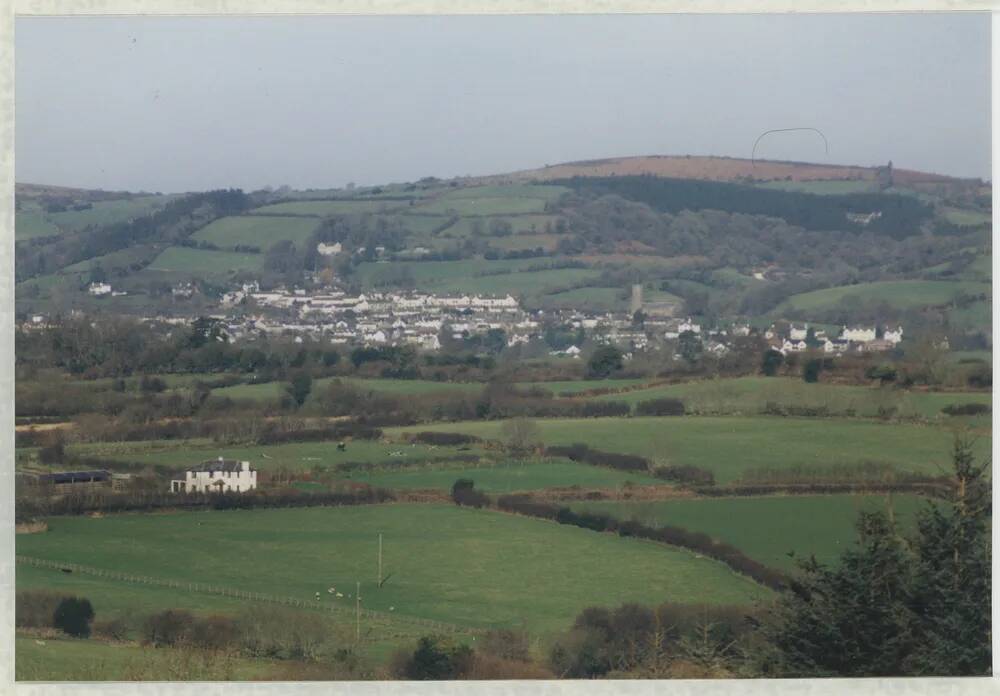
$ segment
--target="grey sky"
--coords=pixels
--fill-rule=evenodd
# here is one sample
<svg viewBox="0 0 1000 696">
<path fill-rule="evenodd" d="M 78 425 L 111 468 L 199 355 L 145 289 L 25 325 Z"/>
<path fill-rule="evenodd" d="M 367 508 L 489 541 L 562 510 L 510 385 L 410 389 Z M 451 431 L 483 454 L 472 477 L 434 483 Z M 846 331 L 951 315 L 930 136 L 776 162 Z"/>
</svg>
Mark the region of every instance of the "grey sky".
<svg viewBox="0 0 1000 696">
<path fill-rule="evenodd" d="M 496 173 L 572 160 L 636 154 L 708 154 L 749 157 L 754 139 L 766 129 L 803 126 L 820 128 L 829 140 L 829 157 L 815 134 L 797 133 L 769 137 L 759 146 L 758 157 L 867 165 L 893 160 L 895 166 L 990 178 L 989 15 L 720 16 L 132 18 L 20 18 L 16 25 L 16 180 L 99 188 L 172 192 L 234 186 L 253 189 L 267 184 L 318 187 L 414 180 L 422 177 Z"/>
</svg>

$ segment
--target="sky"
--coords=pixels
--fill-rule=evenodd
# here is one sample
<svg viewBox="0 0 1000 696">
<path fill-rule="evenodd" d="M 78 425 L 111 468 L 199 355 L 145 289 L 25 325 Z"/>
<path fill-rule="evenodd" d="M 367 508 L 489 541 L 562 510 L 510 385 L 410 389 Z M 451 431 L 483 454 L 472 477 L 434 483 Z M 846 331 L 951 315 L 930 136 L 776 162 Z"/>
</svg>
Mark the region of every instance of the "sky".
<svg viewBox="0 0 1000 696">
<path fill-rule="evenodd" d="M 771 128 L 819 128 L 828 142 L 808 130 L 768 135 L 758 145 L 757 158 L 865 165 L 886 164 L 958 176 L 990 178 L 990 22 L 988 14 L 919 15 L 630 15 L 483 17 L 325 17 L 17 18 L 15 29 L 15 173 L 17 181 L 116 190 L 176 192 L 236 187 L 252 190 L 268 186 L 317 188 L 413 181 L 420 178 L 494 174 L 577 160 L 631 155 L 680 154 L 750 157 L 756 137 Z"/>
</svg>

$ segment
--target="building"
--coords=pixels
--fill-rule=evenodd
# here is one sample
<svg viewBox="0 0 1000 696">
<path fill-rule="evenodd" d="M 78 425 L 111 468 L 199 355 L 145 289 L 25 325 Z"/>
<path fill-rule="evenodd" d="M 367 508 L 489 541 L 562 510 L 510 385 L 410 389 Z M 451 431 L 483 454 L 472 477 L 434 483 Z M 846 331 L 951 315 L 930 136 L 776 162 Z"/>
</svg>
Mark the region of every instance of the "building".
<svg viewBox="0 0 1000 696">
<path fill-rule="evenodd" d="M 171 492 L 244 492 L 255 489 L 257 485 L 257 471 L 252 469 L 248 461 L 226 460 L 220 457 L 214 460 L 209 460 L 186 470 L 184 480 L 171 480 Z"/>
<path fill-rule="evenodd" d="M 110 487 L 112 479 L 110 472 L 103 470 L 94 470 L 92 471 L 83 471 L 61 472 L 45 474 L 40 474 L 37 479 L 40 484 L 50 484 L 58 491 L 75 490 L 84 490 Z"/>
<path fill-rule="evenodd" d="M 89 285 L 88 289 L 88 293 L 94 296 L 104 296 L 112 293 L 112 289 L 110 285 L 111 284 L 94 282 Z"/>
</svg>

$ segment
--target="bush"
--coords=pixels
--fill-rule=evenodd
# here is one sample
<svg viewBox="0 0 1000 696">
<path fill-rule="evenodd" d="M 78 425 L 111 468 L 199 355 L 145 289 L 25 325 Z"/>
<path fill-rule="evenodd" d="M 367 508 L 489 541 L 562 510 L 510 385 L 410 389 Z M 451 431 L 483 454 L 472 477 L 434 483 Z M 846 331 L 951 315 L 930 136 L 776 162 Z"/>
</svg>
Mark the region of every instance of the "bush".
<svg viewBox="0 0 1000 696">
<path fill-rule="evenodd" d="M 476 508 L 480 508 L 489 505 L 490 500 L 488 496 L 481 492 L 474 489 L 474 482 L 469 479 L 458 479 L 453 485 L 451 494 L 453 502 L 461 506 L 470 506 Z"/>
<path fill-rule="evenodd" d="M 650 462 L 644 458 L 639 456 L 604 452 L 592 449 L 581 443 L 575 443 L 568 446 L 553 446 L 546 449 L 546 453 L 551 456 L 564 456 L 574 461 L 626 471 L 648 471 L 650 467 Z"/>
<path fill-rule="evenodd" d="M 589 418 L 594 417 L 621 417 L 630 415 L 631 411 L 629 404 L 624 402 L 610 401 L 587 401 L 582 404 L 580 412 L 580 416 Z"/>
<path fill-rule="evenodd" d="M 951 416 L 971 416 L 991 413 L 991 408 L 989 405 L 980 403 L 967 403 L 965 404 L 954 404 L 948 405 L 941 409 L 944 414 Z"/>
<path fill-rule="evenodd" d="M 822 360 L 818 359 L 810 359 L 804 364 L 802 373 L 803 379 L 806 383 L 815 383 L 819 381 L 819 376 L 823 366 Z"/>
<path fill-rule="evenodd" d="M 59 629 L 72 636 L 85 638 L 91 634 L 91 623 L 94 617 L 94 612 L 90 601 L 84 598 L 72 597 L 66 597 L 60 601 L 54 613 L 52 623 L 53 627 Z"/>
<path fill-rule="evenodd" d="M 643 401 L 637 404 L 636 409 L 637 415 L 648 416 L 683 416 L 685 413 L 685 407 L 681 400 L 673 398 L 660 398 L 658 399 Z"/>
<path fill-rule="evenodd" d="M 187 638 L 190 644 L 203 649 L 216 650 L 221 650 L 236 643 L 237 637 L 237 629 L 235 620 L 225 616 L 213 615 L 202 619 L 197 619 L 191 625 Z"/>
<path fill-rule="evenodd" d="M 57 607 L 67 596 L 59 593 L 46 590 L 29 590 L 16 593 L 15 602 L 15 623 L 16 627 L 33 628 L 51 628 L 53 624 L 53 618 Z"/>
<path fill-rule="evenodd" d="M 396 676 L 410 680 L 440 680 L 461 679 L 470 671 L 473 661 L 473 652 L 468 646 L 456 644 L 445 636 L 425 636 L 420 638 L 415 649 L 411 654 L 399 653 L 393 660 L 393 666 Z"/>
<path fill-rule="evenodd" d="M 187 638 L 194 622 L 194 616 L 188 611 L 171 609 L 148 616 L 142 627 L 142 636 L 145 643 L 158 647 L 165 646 L 173 646 L 184 642 Z"/>
<path fill-rule="evenodd" d="M 712 472 L 690 465 L 672 465 L 668 466 L 658 466 L 653 468 L 652 473 L 656 477 L 686 485 L 711 486 L 715 484 L 714 476 Z"/>
<path fill-rule="evenodd" d="M 411 434 L 410 439 L 413 441 L 431 445 L 445 446 L 467 444 L 479 442 L 480 438 L 473 436 L 459 433 L 433 432 L 428 431 Z"/>
<path fill-rule="evenodd" d="M 120 617 L 108 620 L 93 623 L 93 633 L 105 639 L 117 641 L 123 641 L 127 639 L 130 627 L 127 621 Z"/>
</svg>

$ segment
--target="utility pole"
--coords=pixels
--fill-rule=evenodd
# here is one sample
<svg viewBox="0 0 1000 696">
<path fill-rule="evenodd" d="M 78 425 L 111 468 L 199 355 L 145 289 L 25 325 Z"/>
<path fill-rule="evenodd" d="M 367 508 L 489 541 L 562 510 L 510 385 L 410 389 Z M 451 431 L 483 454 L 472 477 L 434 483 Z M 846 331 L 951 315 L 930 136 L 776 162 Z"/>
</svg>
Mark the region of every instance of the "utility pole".
<svg viewBox="0 0 1000 696">
<path fill-rule="evenodd" d="M 377 584 L 379 588 L 382 586 L 383 580 L 382 549 L 382 533 L 379 533 L 378 538 L 378 580 Z"/>
<path fill-rule="evenodd" d="M 357 581 L 356 590 L 356 639 L 359 644 L 360 642 L 360 605 L 361 601 L 360 592 L 360 581 Z"/>
</svg>

